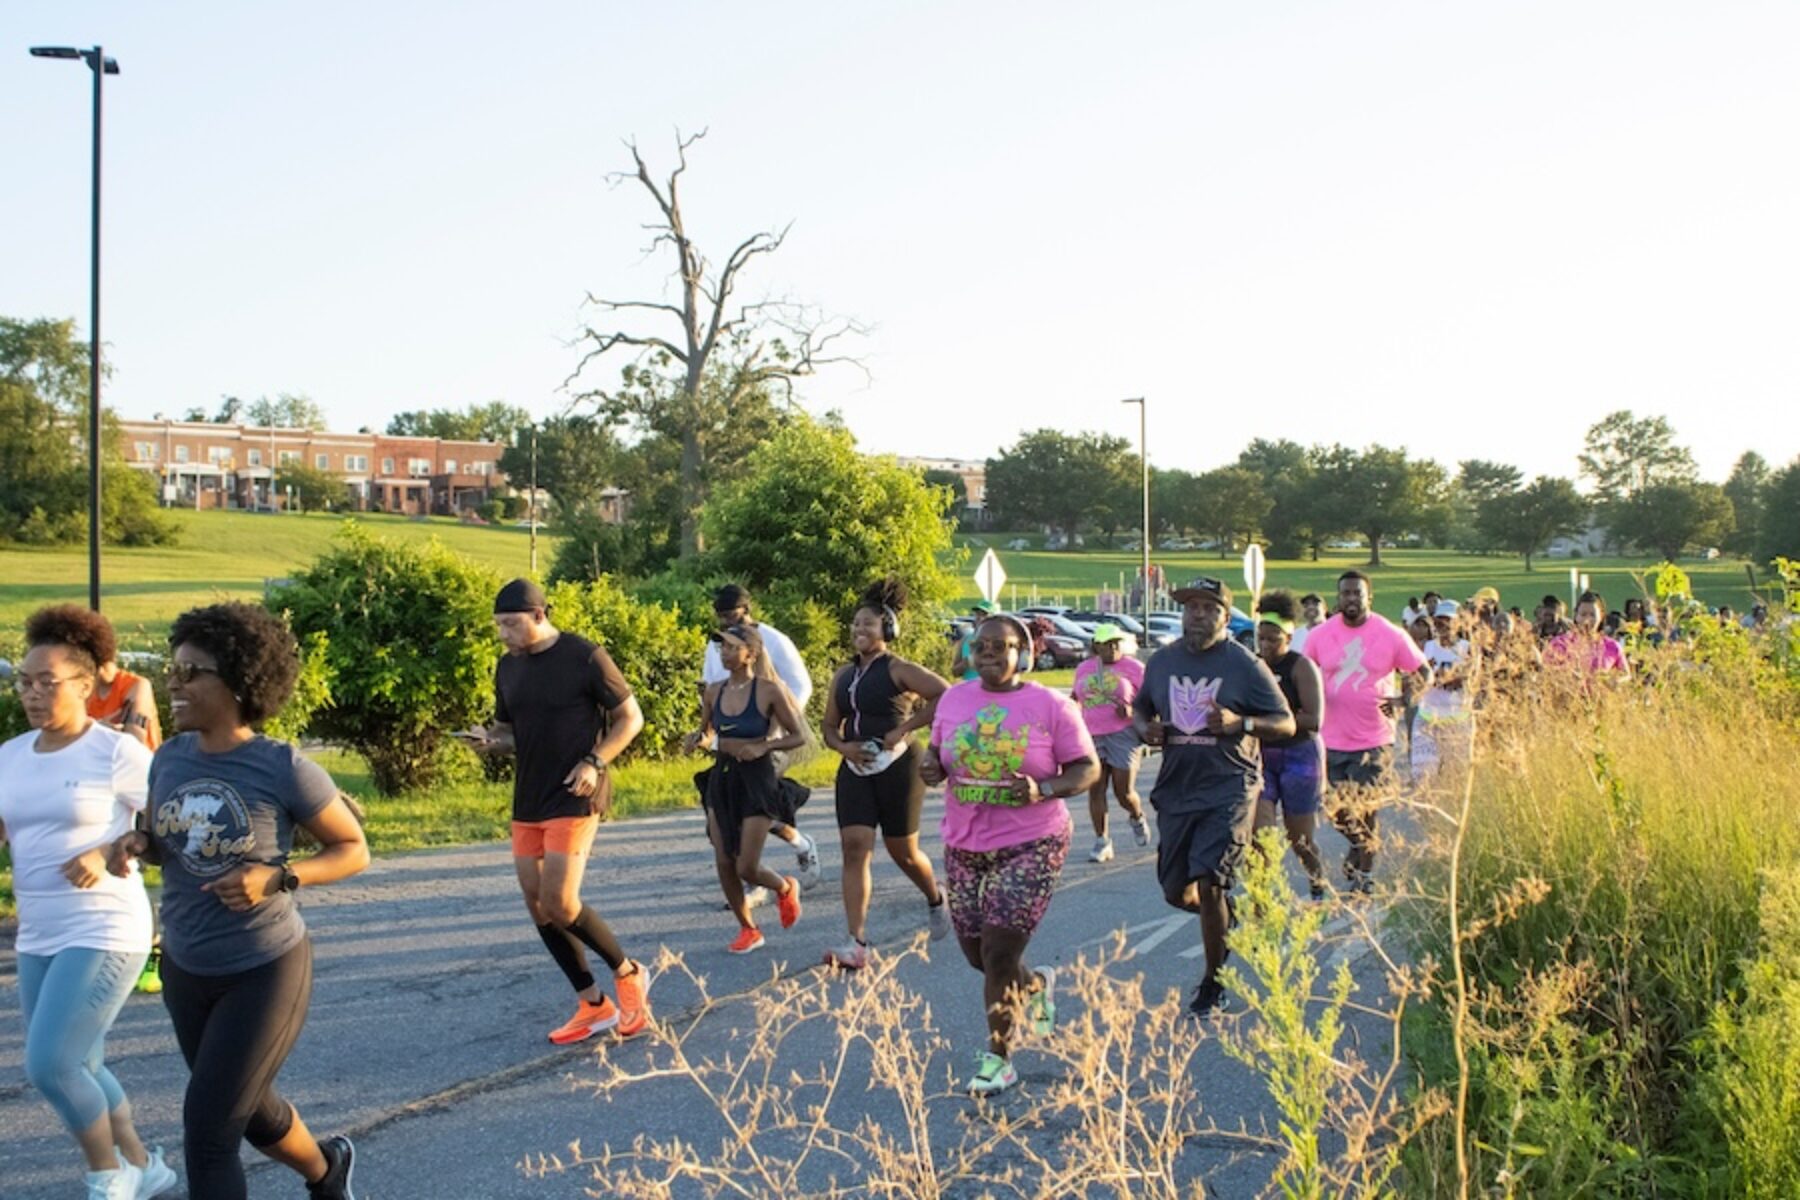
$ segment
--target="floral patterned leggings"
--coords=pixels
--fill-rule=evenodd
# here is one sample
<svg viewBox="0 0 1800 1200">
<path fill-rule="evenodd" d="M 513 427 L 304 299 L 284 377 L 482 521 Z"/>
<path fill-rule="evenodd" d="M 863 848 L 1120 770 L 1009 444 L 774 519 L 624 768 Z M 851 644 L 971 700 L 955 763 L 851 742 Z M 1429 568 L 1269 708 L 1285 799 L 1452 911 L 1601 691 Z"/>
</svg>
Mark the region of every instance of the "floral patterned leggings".
<svg viewBox="0 0 1800 1200">
<path fill-rule="evenodd" d="M 997 928 L 1032 934 L 1046 912 L 1071 845 L 1070 827 L 1066 826 L 1059 834 L 987 851 L 972 851 L 947 846 L 945 850 L 947 899 L 955 931 L 960 939 L 978 939 L 984 928 Z"/>
</svg>

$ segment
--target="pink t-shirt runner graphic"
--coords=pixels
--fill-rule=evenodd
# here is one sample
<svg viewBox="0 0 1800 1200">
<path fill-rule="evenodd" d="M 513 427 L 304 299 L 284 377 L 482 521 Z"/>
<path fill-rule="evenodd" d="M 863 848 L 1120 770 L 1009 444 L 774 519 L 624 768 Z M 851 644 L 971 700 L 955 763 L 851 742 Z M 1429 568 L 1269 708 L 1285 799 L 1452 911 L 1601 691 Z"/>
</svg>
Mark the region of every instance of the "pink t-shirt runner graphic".
<svg viewBox="0 0 1800 1200">
<path fill-rule="evenodd" d="M 1132 717 L 1121 714 L 1118 705 L 1123 702 L 1127 714 L 1143 682 L 1145 670 L 1143 663 L 1134 658 L 1123 657 L 1111 665 L 1102 664 L 1098 658 L 1088 658 L 1077 667 L 1073 682 L 1073 693 L 1089 732 L 1096 737 L 1119 732 L 1132 726 Z"/>
<path fill-rule="evenodd" d="M 1067 808 L 1060 798 L 1019 805 L 1010 794 L 1011 783 L 1022 776 L 1043 780 L 1056 774 L 1063 763 L 1095 757 L 1094 743 L 1075 702 L 1067 696 L 1030 681 L 1011 692 L 989 692 L 978 680 L 955 684 L 940 697 L 932 727 L 931 744 L 946 772 L 944 814 L 941 828 L 944 844 L 964 850 L 987 851 L 1057 835 L 1071 824 Z"/>
<path fill-rule="evenodd" d="M 1384 686 L 1394 672 L 1412 673 L 1427 663 L 1420 649 L 1405 632 L 1379 615 L 1370 614 L 1361 625 L 1350 627 L 1339 614 L 1312 630 L 1301 653 L 1321 669 L 1325 701 L 1321 735 L 1327 750 L 1355 752 L 1394 744 L 1395 722 L 1381 712 Z"/>
</svg>

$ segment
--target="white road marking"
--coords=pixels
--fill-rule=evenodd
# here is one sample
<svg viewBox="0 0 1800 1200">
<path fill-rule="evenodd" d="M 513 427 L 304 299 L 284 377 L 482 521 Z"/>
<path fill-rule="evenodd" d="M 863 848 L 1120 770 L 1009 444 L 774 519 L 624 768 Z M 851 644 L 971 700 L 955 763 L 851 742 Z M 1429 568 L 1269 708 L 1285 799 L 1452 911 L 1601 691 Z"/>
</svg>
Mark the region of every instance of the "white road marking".
<svg viewBox="0 0 1800 1200">
<path fill-rule="evenodd" d="M 1126 958 L 1149 953 L 1177 932 L 1189 926 L 1194 919 L 1186 914 L 1178 914 L 1154 923 L 1154 930 L 1127 951 Z"/>
</svg>

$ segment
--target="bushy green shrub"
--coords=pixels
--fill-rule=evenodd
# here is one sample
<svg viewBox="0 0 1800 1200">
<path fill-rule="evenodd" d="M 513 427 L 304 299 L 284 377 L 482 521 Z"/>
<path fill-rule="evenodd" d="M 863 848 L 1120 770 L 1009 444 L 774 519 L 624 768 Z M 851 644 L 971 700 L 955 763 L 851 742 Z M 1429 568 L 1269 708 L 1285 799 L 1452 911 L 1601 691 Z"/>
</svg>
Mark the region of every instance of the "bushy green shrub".
<svg viewBox="0 0 1800 1200">
<path fill-rule="evenodd" d="M 677 750 L 681 738 L 698 725 L 698 679 L 705 646 L 705 633 L 670 609 L 634 598 L 606 577 L 587 583 L 564 582 L 554 585 L 547 594 L 553 623 L 560 629 L 586 637 L 605 647 L 631 686 L 645 717 L 645 727 L 628 753 L 657 757 Z"/>
<path fill-rule="evenodd" d="M 386 795 L 428 786 L 441 775 L 445 734 L 491 716 L 493 671 L 499 652 L 492 628 L 492 601 L 500 582 L 496 574 L 432 541 L 412 543 L 381 539 L 348 522 L 335 547 L 270 596 L 269 607 L 285 613 L 302 643 L 319 649 L 330 700 L 311 715 L 306 732 L 351 746 L 368 760 L 374 785 Z"/>
</svg>

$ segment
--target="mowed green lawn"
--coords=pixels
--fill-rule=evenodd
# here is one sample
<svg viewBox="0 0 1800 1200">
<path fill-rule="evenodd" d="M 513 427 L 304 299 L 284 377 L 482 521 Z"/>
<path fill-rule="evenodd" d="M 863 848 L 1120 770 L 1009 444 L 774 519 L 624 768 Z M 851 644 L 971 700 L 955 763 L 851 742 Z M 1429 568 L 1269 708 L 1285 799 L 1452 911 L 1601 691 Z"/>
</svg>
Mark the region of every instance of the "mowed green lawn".
<svg viewBox="0 0 1800 1200">
<path fill-rule="evenodd" d="M 260 598 L 268 579 L 288 577 L 327 549 L 347 518 L 325 514 L 281 515 L 224 511 L 178 512 L 185 529 L 178 546 L 147 548 L 105 548 L 102 566 L 102 606 L 129 648 L 158 648 L 172 618 L 184 609 L 221 598 Z M 17 630 L 31 611 L 47 603 L 87 600 L 87 560 L 84 546 L 49 548 L 0 547 L 0 630 Z M 416 520 L 377 514 L 359 514 L 355 519 L 384 536 L 413 540 L 436 537 L 449 547 L 508 575 L 528 573 L 530 532 L 516 526 L 471 526 L 449 518 Z M 540 571 L 546 571 L 554 556 L 555 540 L 539 530 L 538 549 Z"/>
<path fill-rule="evenodd" d="M 1482 586 L 1497 587 L 1506 606 L 1518 605 L 1528 613 L 1546 593 L 1568 596 L 1571 566 L 1590 576 L 1591 586 L 1615 605 L 1643 591 L 1637 578 L 1656 564 L 1646 559 L 1537 560 L 1529 574 L 1520 558 L 1479 556 L 1439 550 L 1384 550 L 1382 568 L 1368 568 L 1366 550 L 1331 551 L 1319 561 L 1269 560 L 1265 587 L 1334 595 L 1336 576 L 1351 568 L 1365 569 L 1374 582 L 1377 610 L 1395 616 L 1409 598 L 1434 589 L 1460 602 Z M 1097 590 L 1118 588 L 1122 572 L 1128 582 L 1140 567 L 1138 553 L 1092 549 L 1069 552 L 1004 549 L 1013 534 L 958 538 L 968 550 L 966 569 L 961 569 L 964 602 L 977 598 L 972 569 L 991 545 L 1009 577 L 1001 603 L 1010 606 L 1040 602 L 1092 608 Z M 1732 559 L 1694 560 L 1679 564 L 1691 576 L 1697 597 L 1712 605 L 1729 604 L 1743 612 L 1754 599 L 1742 561 Z M 1241 595 L 1244 588 L 1241 552 L 1221 559 L 1215 551 L 1153 552 L 1152 561 L 1164 569 L 1172 586 L 1197 576 L 1219 577 Z"/>
</svg>

